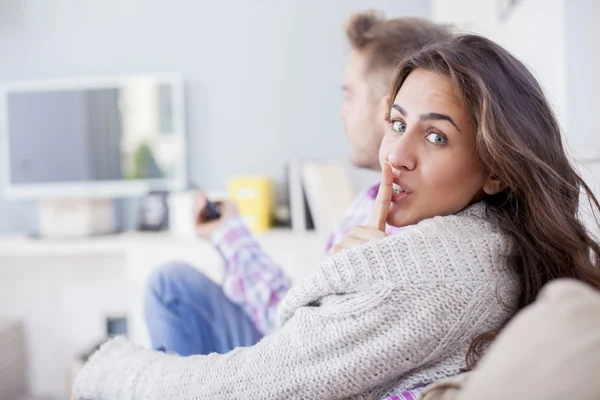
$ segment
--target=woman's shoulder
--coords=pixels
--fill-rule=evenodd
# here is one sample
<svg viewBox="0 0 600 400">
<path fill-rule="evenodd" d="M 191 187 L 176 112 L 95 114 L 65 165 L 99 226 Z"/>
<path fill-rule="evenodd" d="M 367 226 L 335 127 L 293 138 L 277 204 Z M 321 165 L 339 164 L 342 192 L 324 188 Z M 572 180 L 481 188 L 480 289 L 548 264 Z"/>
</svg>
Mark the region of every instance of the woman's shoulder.
<svg viewBox="0 0 600 400">
<path fill-rule="evenodd" d="M 369 285 L 377 281 L 384 281 L 388 284 L 397 285 L 417 285 L 422 283 L 428 285 L 438 282 L 467 281 L 489 281 L 491 276 L 506 275 L 508 270 L 505 266 L 505 258 L 509 247 L 507 238 L 496 225 L 491 222 L 485 204 L 477 203 L 455 215 L 430 218 L 381 240 L 346 250 L 328 258 L 318 266 L 311 276 L 327 277 L 330 281 L 326 286 L 335 286 L 339 292 L 355 291 L 357 287 Z"/>
<path fill-rule="evenodd" d="M 293 287 L 285 298 L 280 309 L 285 320 L 297 307 L 308 304 L 329 295 L 368 292 L 382 286 L 392 289 L 444 286 L 458 288 L 465 293 L 476 287 L 499 285 L 508 289 L 514 285 L 510 279 L 510 271 L 505 267 L 506 239 L 496 227 L 486 219 L 485 210 L 482 205 L 476 205 L 456 215 L 432 218 L 407 228 L 395 235 L 343 251 L 326 259 L 302 281 Z"/>
<path fill-rule="evenodd" d="M 490 219 L 490 212 L 483 203 L 477 203 L 454 215 L 430 218 L 407 228 L 398 234 L 389 237 L 375 244 L 377 251 L 385 261 L 382 265 L 397 265 L 398 279 L 408 279 L 413 283 L 420 281 L 427 282 L 442 280 L 446 282 L 454 280 L 487 280 L 491 276 L 505 275 L 508 271 L 505 264 L 505 259 L 509 246 L 509 240 Z"/>
<path fill-rule="evenodd" d="M 466 242 L 489 242 L 489 245 L 503 247 L 507 241 L 506 235 L 504 235 L 497 225 L 493 223 L 491 217 L 492 211 L 487 208 L 485 204 L 481 203 L 477 203 L 456 214 L 445 216 L 438 216 L 424 220 L 414 225 L 405 228 L 397 234 L 390 236 L 388 240 L 393 241 L 416 243 L 426 245 L 427 243 L 462 244 Z"/>
</svg>

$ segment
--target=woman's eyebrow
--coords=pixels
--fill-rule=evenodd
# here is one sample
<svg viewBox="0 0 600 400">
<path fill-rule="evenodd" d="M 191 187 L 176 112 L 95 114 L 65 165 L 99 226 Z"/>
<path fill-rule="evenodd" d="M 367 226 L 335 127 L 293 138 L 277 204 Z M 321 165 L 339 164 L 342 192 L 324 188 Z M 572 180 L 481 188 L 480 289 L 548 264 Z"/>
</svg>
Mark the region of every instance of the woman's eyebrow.
<svg viewBox="0 0 600 400">
<path fill-rule="evenodd" d="M 450 122 L 460 133 L 460 130 L 457 125 L 449 115 L 437 113 L 428 113 L 426 114 L 420 114 L 419 119 L 423 121 L 442 120 Z M 399 112 L 407 118 L 408 114 L 404 108 L 397 104 L 393 104 L 391 107 Z"/>
<path fill-rule="evenodd" d="M 450 116 L 448 115 L 437 113 L 429 113 L 427 114 L 422 114 L 418 117 L 423 121 L 440 120 L 444 120 L 450 122 L 456 129 L 456 130 L 460 132 L 460 130 L 456 124 Z"/>
<path fill-rule="evenodd" d="M 407 114 L 405 110 L 399 105 L 394 103 L 391 107 L 394 109 L 395 109 L 401 113 L 402 114 L 406 116 L 407 116 Z"/>
</svg>

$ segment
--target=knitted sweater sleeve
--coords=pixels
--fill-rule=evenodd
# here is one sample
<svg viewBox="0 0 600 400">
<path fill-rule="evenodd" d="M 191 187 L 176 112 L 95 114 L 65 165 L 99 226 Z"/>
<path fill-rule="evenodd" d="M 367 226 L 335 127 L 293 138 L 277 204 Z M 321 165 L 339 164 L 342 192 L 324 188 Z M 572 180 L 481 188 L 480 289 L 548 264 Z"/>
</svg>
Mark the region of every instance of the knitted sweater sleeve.
<svg viewBox="0 0 600 400">
<path fill-rule="evenodd" d="M 225 355 L 214 354 L 203 356 L 182 357 L 145 350 L 121 338 L 107 342 L 89 361 L 76 381 L 75 394 L 79 400 L 122 399 L 126 400 L 275 399 L 297 398 L 308 399 L 339 399 L 372 392 L 375 388 L 384 386 L 419 368 L 443 359 L 461 341 L 477 333 L 470 327 L 479 322 L 485 329 L 487 316 L 496 308 L 494 280 L 482 272 L 486 263 L 494 263 L 493 251 L 498 249 L 492 233 L 481 229 L 468 233 L 449 225 L 443 218 L 428 225 L 421 225 L 379 242 L 343 252 L 323 262 L 311 276 L 289 292 L 280 308 L 281 328 L 252 347 L 239 348 Z"/>
</svg>

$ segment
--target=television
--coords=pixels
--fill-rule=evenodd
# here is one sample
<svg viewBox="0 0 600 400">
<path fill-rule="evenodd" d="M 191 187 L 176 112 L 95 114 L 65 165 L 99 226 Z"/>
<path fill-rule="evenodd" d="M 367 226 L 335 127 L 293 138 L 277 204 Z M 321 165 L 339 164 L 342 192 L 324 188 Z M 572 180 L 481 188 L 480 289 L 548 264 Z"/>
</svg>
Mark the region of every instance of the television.
<svg viewBox="0 0 600 400">
<path fill-rule="evenodd" d="M 0 85 L 0 192 L 6 198 L 53 199 L 89 199 L 139 196 L 152 191 L 169 191 L 185 189 L 187 185 L 186 168 L 186 145 L 183 79 L 176 74 L 146 74 L 129 76 L 81 78 L 35 81 L 9 82 Z"/>
</svg>

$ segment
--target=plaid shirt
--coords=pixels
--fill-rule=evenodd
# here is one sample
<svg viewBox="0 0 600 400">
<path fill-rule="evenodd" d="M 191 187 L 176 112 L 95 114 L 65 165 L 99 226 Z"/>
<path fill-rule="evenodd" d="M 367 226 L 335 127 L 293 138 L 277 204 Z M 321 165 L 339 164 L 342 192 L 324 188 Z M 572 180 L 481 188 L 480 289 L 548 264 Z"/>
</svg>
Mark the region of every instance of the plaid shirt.
<svg viewBox="0 0 600 400">
<path fill-rule="evenodd" d="M 389 396 L 382 399 L 383 400 L 417 400 L 419 397 L 419 393 L 421 393 L 424 389 L 425 388 L 420 388 L 418 389 L 414 389 L 409 391 L 405 391 L 399 392 L 396 394 L 389 395 Z"/>
<path fill-rule="evenodd" d="M 213 243 L 224 259 L 225 265 L 225 275 L 223 283 L 223 290 L 227 297 L 235 303 L 241 306 L 250 317 L 257 329 L 266 335 L 274 331 L 276 327 L 276 314 L 278 305 L 290 287 L 291 283 L 282 270 L 262 249 L 240 218 L 231 218 L 219 226 L 212 238 Z M 379 183 L 362 191 L 352 203 L 341 222 L 329 237 L 324 250 L 325 257 L 332 246 L 340 242 L 348 233 L 351 228 L 358 225 L 365 225 L 369 219 L 379 187 Z M 403 392 L 386 397 L 386 400 L 415 400 L 417 391 L 411 392 Z M 400 229 L 388 226 L 386 230 L 387 235 L 397 233 Z"/>
</svg>

